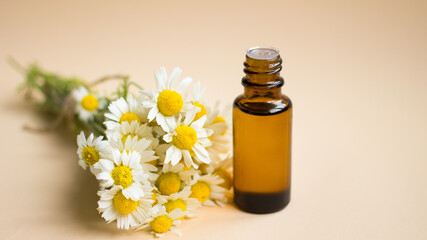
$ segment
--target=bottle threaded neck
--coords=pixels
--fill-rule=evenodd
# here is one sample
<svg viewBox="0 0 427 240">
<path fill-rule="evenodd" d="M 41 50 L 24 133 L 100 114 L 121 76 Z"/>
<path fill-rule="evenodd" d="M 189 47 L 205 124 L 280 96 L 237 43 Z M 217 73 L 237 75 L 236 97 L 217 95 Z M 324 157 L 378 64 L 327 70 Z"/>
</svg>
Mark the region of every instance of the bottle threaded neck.
<svg viewBox="0 0 427 240">
<path fill-rule="evenodd" d="M 278 50 L 274 48 L 254 47 L 247 50 L 246 56 L 246 60 L 244 63 L 244 72 L 246 75 L 243 82 L 242 81 L 243 85 L 249 84 L 254 85 L 275 86 L 279 86 L 283 85 L 283 80 L 280 76 L 280 72 L 282 68 L 282 60 Z"/>
</svg>

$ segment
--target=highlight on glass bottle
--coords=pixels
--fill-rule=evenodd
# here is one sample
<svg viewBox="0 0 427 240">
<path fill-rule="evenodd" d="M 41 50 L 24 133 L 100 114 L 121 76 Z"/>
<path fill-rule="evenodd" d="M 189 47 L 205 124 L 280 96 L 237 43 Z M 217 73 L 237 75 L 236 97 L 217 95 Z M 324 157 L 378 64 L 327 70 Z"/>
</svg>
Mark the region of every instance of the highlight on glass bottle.
<svg viewBox="0 0 427 240">
<path fill-rule="evenodd" d="M 284 84 L 284 79 L 279 75 L 282 68 L 282 60 L 277 49 L 269 48 L 254 47 L 247 51 L 244 71 L 245 75 L 241 81 L 244 88 L 243 94 L 237 97 L 234 102 L 233 109 L 234 180 L 234 200 L 237 206 L 244 211 L 254 213 L 267 213 L 276 212 L 286 207 L 290 200 L 291 178 L 291 150 L 292 104 L 289 98 L 281 93 L 281 88 Z"/>
</svg>

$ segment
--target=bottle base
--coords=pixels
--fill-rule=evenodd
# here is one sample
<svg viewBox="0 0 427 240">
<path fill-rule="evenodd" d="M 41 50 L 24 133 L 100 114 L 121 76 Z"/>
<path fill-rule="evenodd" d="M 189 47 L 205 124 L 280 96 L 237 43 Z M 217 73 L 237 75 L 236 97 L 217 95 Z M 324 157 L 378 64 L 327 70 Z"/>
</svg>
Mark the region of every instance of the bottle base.
<svg viewBox="0 0 427 240">
<path fill-rule="evenodd" d="M 238 208 L 246 212 L 258 214 L 265 214 L 277 212 L 285 208 L 289 204 L 290 200 L 290 188 L 285 190 L 277 193 L 254 193 L 242 192 L 238 190 L 234 189 L 234 201 Z"/>
</svg>

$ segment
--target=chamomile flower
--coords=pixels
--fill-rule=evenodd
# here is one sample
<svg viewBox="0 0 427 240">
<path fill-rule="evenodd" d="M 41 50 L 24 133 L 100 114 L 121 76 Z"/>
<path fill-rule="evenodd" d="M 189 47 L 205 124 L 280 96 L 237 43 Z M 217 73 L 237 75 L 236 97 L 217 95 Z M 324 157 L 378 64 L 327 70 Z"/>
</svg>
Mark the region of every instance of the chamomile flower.
<svg viewBox="0 0 427 240">
<path fill-rule="evenodd" d="M 124 97 L 112 102 L 108 107 L 110 113 L 106 113 L 105 116 L 109 120 L 105 122 L 107 129 L 113 129 L 126 120 L 128 123 L 132 123 L 132 121 L 136 121 L 140 124 L 146 122 L 146 113 L 143 108 L 140 107 L 136 99 L 130 93 L 125 101 Z"/>
<path fill-rule="evenodd" d="M 122 140 L 111 140 L 110 142 L 111 148 L 110 152 L 117 151 L 121 153 L 131 153 L 135 152 L 140 154 L 140 161 L 139 163 L 144 170 L 148 175 L 150 180 L 153 180 L 157 178 L 157 174 L 153 173 L 158 171 L 158 168 L 156 166 L 157 160 L 159 157 L 155 155 L 155 151 L 151 150 L 149 147 L 152 141 L 144 138 L 140 139 L 136 138 L 133 138 L 129 135 L 124 143 Z M 112 159 L 112 157 L 109 158 Z"/>
<path fill-rule="evenodd" d="M 225 181 L 218 176 L 210 174 L 199 176 L 201 175 L 195 175 L 193 179 L 190 183 L 191 189 L 191 193 L 189 197 L 198 199 L 203 205 L 208 206 L 215 206 L 215 204 L 220 206 L 224 206 L 227 201 L 225 194 L 227 190 L 219 186 L 219 185 Z"/>
<path fill-rule="evenodd" d="M 198 214 L 197 208 L 201 206 L 200 202 L 197 199 L 189 197 L 192 192 L 190 186 L 186 186 L 182 191 L 172 194 L 168 196 L 161 195 L 157 198 L 159 199 L 159 203 L 165 206 L 167 212 L 169 213 L 174 210 L 178 208 L 180 208 L 183 212 L 187 212 L 186 216 L 191 218 L 197 216 Z"/>
<path fill-rule="evenodd" d="M 176 118 L 175 116 L 181 112 L 185 112 L 192 109 L 194 107 L 189 103 L 184 102 L 182 95 L 185 89 L 191 83 L 192 79 L 188 77 L 184 79 L 180 82 L 178 81 L 182 71 L 178 68 L 174 68 L 173 72 L 168 79 L 166 71 L 162 66 L 159 71 L 155 71 L 155 77 L 158 91 L 141 90 L 141 93 L 149 98 L 146 99 L 141 98 L 143 108 L 149 109 L 147 118 L 149 122 L 155 120 L 164 130 L 168 132 L 171 126 L 175 125 Z"/>
<path fill-rule="evenodd" d="M 181 223 L 181 218 L 185 216 L 186 213 L 179 208 L 176 209 L 168 213 L 164 206 L 157 205 L 152 208 L 150 219 L 145 220 L 143 224 L 138 227 L 137 226 L 137 230 L 148 230 L 157 237 L 163 236 L 166 232 L 170 231 L 174 233 L 179 236 L 181 236 L 181 232 L 175 227 Z"/>
<path fill-rule="evenodd" d="M 170 163 L 175 166 L 183 158 L 186 166 L 189 167 L 193 166 L 196 170 L 198 167 L 198 163 L 204 163 L 209 164 L 211 160 L 206 148 L 212 144 L 208 138 L 214 132 L 210 129 L 202 128 L 206 120 L 206 116 L 201 117 L 199 120 L 193 122 L 195 111 L 188 111 L 184 121 L 182 124 L 180 116 L 176 125 L 172 127 L 171 131 L 167 134 L 163 136 L 164 140 L 171 145 L 166 152 L 165 164 Z M 197 162 L 193 161 L 193 158 Z"/>
<path fill-rule="evenodd" d="M 141 156 L 139 153 L 135 152 L 128 153 L 124 152 L 120 153 L 119 151 L 114 149 L 112 152 L 112 159 L 100 159 L 100 167 L 102 171 L 96 175 L 97 179 L 101 181 L 101 186 L 105 188 L 113 186 L 120 186 L 122 189 L 122 193 L 125 197 L 136 201 L 147 194 L 144 190 L 143 185 L 150 184 L 146 181 L 148 177 L 144 172 L 140 163 Z"/>
<path fill-rule="evenodd" d="M 84 170 L 89 166 L 92 173 L 96 173 L 95 169 L 98 168 L 99 160 L 106 155 L 108 146 L 108 142 L 104 140 L 102 136 L 95 138 L 92 133 L 86 140 L 83 130 L 77 137 L 78 148 L 77 152 L 79 156 L 79 164 Z"/>
<path fill-rule="evenodd" d="M 152 206 L 153 201 L 151 198 L 151 189 L 148 184 L 143 190 L 145 192 L 142 197 L 136 200 L 133 200 L 124 196 L 121 186 L 115 186 L 108 190 L 102 190 L 98 192 L 100 199 L 98 202 L 98 211 L 102 213 L 102 217 L 108 222 L 113 222 L 111 221 L 117 220 L 117 227 L 121 229 L 129 229 L 129 227 L 134 227 L 142 223 L 150 217 L 150 210 Z"/>
<path fill-rule="evenodd" d="M 97 114 L 98 110 L 104 108 L 106 103 L 107 102 L 103 99 L 89 92 L 85 87 L 81 86 L 80 88 L 73 90 L 72 94 L 76 103 L 76 111 L 78 115 L 80 120 L 87 122 L 93 119 L 95 114 Z"/>
<path fill-rule="evenodd" d="M 174 166 L 170 164 L 165 164 L 155 183 L 157 188 L 162 195 L 170 195 L 179 192 L 182 188 L 182 186 L 188 184 L 192 178 L 192 176 L 197 175 L 198 171 L 191 169 L 184 171 L 184 165 L 180 163 Z"/>
<path fill-rule="evenodd" d="M 199 119 L 207 114 L 207 110 L 202 102 L 202 99 L 204 94 L 206 90 L 206 86 L 202 89 L 201 90 L 200 82 L 198 82 L 192 86 L 193 101 L 192 104 L 200 109 L 200 111 L 196 113 L 194 120 L 192 121 L 195 121 Z"/>
<path fill-rule="evenodd" d="M 113 140 L 114 141 L 121 140 L 124 144 L 129 135 L 132 139 L 136 137 L 137 140 L 144 138 L 152 141 L 150 147 L 153 149 L 157 147 L 159 143 L 158 139 L 153 137 L 152 131 L 151 127 L 147 126 L 147 124 L 140 124 L 136 121 L 132 121 L 131 123 L 124 121 L 119 125 L 117 126 L 113 129 L 108 129 L 106 130 L 106 134 L 109 140 Z"/>
</svg>

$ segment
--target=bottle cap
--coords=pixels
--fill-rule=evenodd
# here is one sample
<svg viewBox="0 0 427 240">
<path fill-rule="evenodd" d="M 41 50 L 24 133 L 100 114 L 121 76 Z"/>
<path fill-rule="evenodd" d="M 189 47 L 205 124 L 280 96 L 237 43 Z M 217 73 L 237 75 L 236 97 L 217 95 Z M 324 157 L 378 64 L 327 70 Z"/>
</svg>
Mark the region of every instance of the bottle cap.
<svg viewBox="0 0 427 240">
<path fill-rule="evenodd" d="M 276 59 L 279 55 L 279 50 L 276 49 L 271 47 L 267 48 L 261 47 L 254 47 L 247 50 L 247 56 L 254 59 L 263 60 L 271 60 Z"/>
</svg>

